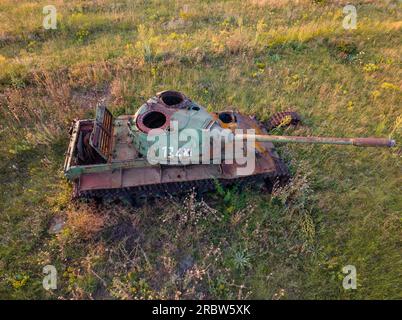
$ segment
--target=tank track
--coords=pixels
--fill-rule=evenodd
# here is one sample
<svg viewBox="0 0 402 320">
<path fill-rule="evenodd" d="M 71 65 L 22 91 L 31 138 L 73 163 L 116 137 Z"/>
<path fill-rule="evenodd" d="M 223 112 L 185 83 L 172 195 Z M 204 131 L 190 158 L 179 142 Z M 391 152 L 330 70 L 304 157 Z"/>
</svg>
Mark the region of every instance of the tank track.
<svg viewBox="0 0 402 320">
<path fill-rule="evenodd" d="M 282 185 L 286 183 L 290 177 L 288 169 L 285 163 L 280 158 L 275 158 L 277 170 L 275 174 L 266 173 L 232 179 L 210 179 L 189 181 L 170 183 L 149 185 L 127 188 L 105 189 L 86 191 L 81 192 L 78 196 L 82 198 L 92 199 L 96 198 L 109 199 L 115 199 L 123 197 L 129 197 L 133 199 L 139 199 L 164 197 L 175 196 L 187 193 L 193 189 L 197 194 L 201 194 L 212 191 L 216 189 L 216 182 L 225 187 L 236 185 L 241 189 L 248 186 L 265 185 L 269 192 L 271 192 L 274 185 Z"/>
<path fill-rule="evenodd" d="M 268 132 L 278 127 L 283 126 L 296 125 L 300 123 L 301 119 L 300 115 L 296 112 L 292 111 L 285 111 L 283 112 L 278 112 L 276 113 L 268 119 L 268 121 L 264 124 Z M 284 121 L 289 117 L 290 117 L 290 122 L 283 125 Z"/>
</svg>

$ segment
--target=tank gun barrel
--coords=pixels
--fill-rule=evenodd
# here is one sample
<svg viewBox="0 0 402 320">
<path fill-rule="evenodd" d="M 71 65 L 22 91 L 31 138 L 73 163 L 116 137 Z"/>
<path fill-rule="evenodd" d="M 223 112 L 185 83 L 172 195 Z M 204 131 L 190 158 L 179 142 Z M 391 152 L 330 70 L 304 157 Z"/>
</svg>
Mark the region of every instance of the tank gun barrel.
<svg viewBox="0 0 402 320">
<path fill-rule="evenodd" d="M 345 145 L 350 145 L 364 147 L 392 147 L 396 145 L 395 140 L 383 138 L 346 138 L 324 137 L 314 137 L 292 136 L 265 135 L 237 134 L 234 136 L 235 140 L 255 139 L 255 141 L 263 142 L 286 143 L 318 144 Z"/>
</svg>

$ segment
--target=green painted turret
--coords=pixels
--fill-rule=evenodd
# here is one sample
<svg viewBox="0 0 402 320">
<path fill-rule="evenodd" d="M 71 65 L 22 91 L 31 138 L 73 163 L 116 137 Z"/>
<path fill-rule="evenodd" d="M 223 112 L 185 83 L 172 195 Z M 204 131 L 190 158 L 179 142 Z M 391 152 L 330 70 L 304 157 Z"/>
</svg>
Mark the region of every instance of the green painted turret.
<svg viewBox="0 0 402 320">
<path fill-rule="evenodd" d="M 133 143 L 136 149 L 145 157 L 149 149 L 154 142 L 149 140 L 149 135 L 153 133 L 157 135 L 165 133 L 168 136 L 175 133 L 179 134 L 184 130 L 189 129 L 198 131 L 200 144 L 201 144 L 201 130 L 221 129 L 211 114 L 203 107 L 192 101 L 180 92 L 174 91 L 163 91 L 150 99 L 140 107 L 133 117 L 129 121 L 129 128 Z M 186 142 L 179 142 L 179 150 Z M 171 141 L 167 141 L 168 146 Z"/>
</svg>

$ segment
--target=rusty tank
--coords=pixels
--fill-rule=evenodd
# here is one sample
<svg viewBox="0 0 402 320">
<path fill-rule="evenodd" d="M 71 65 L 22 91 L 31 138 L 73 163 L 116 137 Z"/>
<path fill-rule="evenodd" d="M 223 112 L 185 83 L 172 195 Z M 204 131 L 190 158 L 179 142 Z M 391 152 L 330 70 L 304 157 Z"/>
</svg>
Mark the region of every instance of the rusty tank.
<svg viewBox="0 0 402 320">
<path fill-rule="evenodd" d="M 103 104 L 97 106 L 95 119 L 79 120 L 75 121 L 70 132 L 71 136 L 64 166 L 64 174 L 74 185 L 73 197 L 117 198 L 123 196 L 128 196 L 132 199 L 166 196 L 183 193 L 193 190 L 199 193 L 214 190 L 218 183 L 224 186 L 238 184 L 242 186 L 249 185 L 265 185 L 269 191 L 277 183 L 285 183 L 289 177 L 288 168 L 275 149 L 274 143 L 307 143 L 386 147 L 393 147 L 396 141 L 383 138 L 342 138 L 281 136 L 268 134 L 277 127 L 284 125 L 295 125 L 301 120 L 296 112 L 281 112 L 274 115 L 264 124 L 253 117 L 234 111 L 210 112 L 178 91 L 169 90 L 157 94 L 142 105 L 134 115 L 122 115 L 115 118 Z"/>
</svg>

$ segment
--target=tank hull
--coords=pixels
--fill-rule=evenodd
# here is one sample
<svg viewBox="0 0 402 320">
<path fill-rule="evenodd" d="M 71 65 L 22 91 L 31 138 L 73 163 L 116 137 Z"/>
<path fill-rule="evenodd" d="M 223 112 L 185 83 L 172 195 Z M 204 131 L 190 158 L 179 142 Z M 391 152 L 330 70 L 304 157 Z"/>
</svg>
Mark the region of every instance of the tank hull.
<svg viewBox="0 0 402 320">
<path fill-rule="evenodd" d="M 237 169 L 242 166 L 236 163 L 175 165 L 150 165 L 137 151 L 131 142 L 131 138 L 127 126 L 130 116 L 121 116 L 113 120 L 110 158 L 104 163 L 81 164 L 74 161 L 76 151 L 80 142 L 79 138 L 82 130 L 90 131 L 91 120 L 80 120 L 75 123 L 65 165 L 65 173 L 74 183 L 74 197 L 111 197 L 130 196 L 142 198 L 166 196 L 184 193 L 194 190 L 199 193 L 215 190 L 217 183 L 224 186 L 236 184 L 241 186 L 266 184 L 270 189 L 275 183 L 283 183 L 288 179 L 289 173 L 286 166 L 276 153 L 274 146 L 271 142 L 256 142 L 257 153 L 255 160 L 255 168 L 252 174 L 246 176 L 237 174 Z M 267 134 L 264 126 L 256 119 L 243 114 L 230 111 L 237 120 L 235 124 L 220 124 L 232 130 L 237 129 L 255 129 L 257 134 Z M 219 113 L 215 113 L 217 119 Z"/>
</svg>

